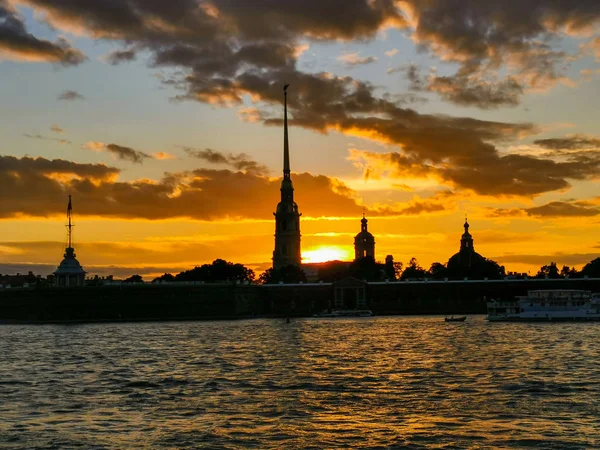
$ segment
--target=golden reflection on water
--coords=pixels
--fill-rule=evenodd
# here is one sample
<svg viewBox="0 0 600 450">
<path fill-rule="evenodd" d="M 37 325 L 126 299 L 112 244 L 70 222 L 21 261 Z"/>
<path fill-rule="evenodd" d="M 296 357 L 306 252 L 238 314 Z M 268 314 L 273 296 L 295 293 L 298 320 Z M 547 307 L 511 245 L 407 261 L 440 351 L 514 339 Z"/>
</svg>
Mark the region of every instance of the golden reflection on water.
<svg viewBox="0 0 600 450">
<path fill-rule="evenodd" d="M 596 397 L 600 382 L 598 324 L 489 324 L 475 315 L 462 324 L 447 324 L 439 317 L 411 317 L 348 319 L 297 319 L 288 324 L 281 320 L 91 325 L 77 326 L 0 326 L 0 448 L 198 448 L 384 448 L 407 446 L 417 448 L 481 448 L 535 446 L 546 448 L 583 448 L 600 441 Z"/>
</svg>

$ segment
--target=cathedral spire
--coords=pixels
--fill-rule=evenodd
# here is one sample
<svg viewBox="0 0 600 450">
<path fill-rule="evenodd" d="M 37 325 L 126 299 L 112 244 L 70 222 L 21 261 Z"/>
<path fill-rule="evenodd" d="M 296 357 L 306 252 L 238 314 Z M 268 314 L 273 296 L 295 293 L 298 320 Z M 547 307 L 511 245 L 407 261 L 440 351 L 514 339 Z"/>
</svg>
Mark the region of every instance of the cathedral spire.
<svg viewBox="0 0 600 450">
<path fill-rule="evenodd" d="M 68 232 L 68 248 L 72 248 L 72 226 L 73 228 L 72 221 L 72 204 L 71 195 L 69 195 L 69 200 L 67 210 L 68 226 L 67 224 Z"/>
<path fill-rule="evenodd" d="M 292 265 L 300 267 L 301 263 L 301 253 L 300 214 L 298 210 L 298 206 L 294 201 L 294 189 L 291 177 L 288 133 L 287 112 L 287 90 L 290 84 L 284 84 L 284 152 L 283 177 L 280 190 L 281 194 L 281 199 L 274 214 L 276 223 L 275 236 L 275 248 L 273 254 L 273 268 L 278 269 Z"/>
<path fill-rule="evenodd" d="M 289 84 L 284 84 L 283 91 L 284 89 L 284 165 L 283 172 L 284 178 L 290 178 L 290 170 L 289 149 L 288 132 L 287 109 L 287 89 L 289 86 Z"/>
</svg>

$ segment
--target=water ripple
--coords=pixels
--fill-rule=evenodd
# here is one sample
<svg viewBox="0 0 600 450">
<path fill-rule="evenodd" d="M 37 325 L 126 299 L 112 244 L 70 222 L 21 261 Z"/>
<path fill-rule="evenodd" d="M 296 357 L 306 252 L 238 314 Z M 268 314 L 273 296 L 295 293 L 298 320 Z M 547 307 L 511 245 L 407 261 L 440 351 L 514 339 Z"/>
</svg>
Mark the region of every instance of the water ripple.
<svg viewBox="0 0 600 450">
<path fill-rule="evenodd" d="M 476 315 L 463 324 L 445 324 L 441 318 L 426 317 L 324 320 L 304 319 L 287 324 L 277 320 L 214 322 L 103 324 L 68 326 L 0 326 L 0 448 L 46 449 L 197 448 L 233 449 L 244 448 L 415 448 L 595 448 L 600 440 L 600 405 L 594 400 L 600 388 L 600 346 L 596 345 L 600 324 L 489 324 Z"/>
</svg>

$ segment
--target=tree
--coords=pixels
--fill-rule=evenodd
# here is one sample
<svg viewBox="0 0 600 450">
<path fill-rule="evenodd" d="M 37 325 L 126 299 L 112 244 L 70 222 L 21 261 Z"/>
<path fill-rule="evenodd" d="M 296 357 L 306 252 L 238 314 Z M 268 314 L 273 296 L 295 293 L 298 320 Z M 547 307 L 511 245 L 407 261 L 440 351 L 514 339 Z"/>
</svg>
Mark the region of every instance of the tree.
<svg viewBox="0 0 600 450">
<path fill-rule="evenodd" d="M 600 258 L 597 258 L 591 261 L 583 267 L 580 273 L 581 276 L 586 276 L 590 278 L 600 278 Z"/>
<path fill-rule="evenodd" d="M 368 281 L 381 281 L 384 270 L 384 265 L 377 263 L 373 257 L 364 257 L 350 263 L 349 274 L 352 277 Z"/>
<path fill-rule="evenodd" d="M 253 282 L 255 278 L 254 271 L 245 267 L 241 264 L 235 264 L 221 259 L 217 259 L 210 264 L 205 264 L 199 267 L 176 274 L 175 281 L 193 281 L 216 282 Z"/>
<path fill-rule="evenodd" d="M 404 264 L 401 262 L 395 262 L 393 263 L 394 273 L 395 279 L 400 279 L 403 271 Z"/>
<path fill-rule="evenodd" d="M 570 268 L 569 266 L 563 265 L 563 266 L 560 272 L 560 276 L 564 278 L 576 278 L 581 274 L 577 271 L 575 267 Z"/>
<path fill-rule="evenodd" d="M 435 279 L 443 279 L 447 277 L 448 277 L 448 271 L 445 265 L 441 263 L 437 262 L 433 262 L 428 272 L 431 277 Z"/>
<path fill-rule="evenodd" d="M 278 269 L 270 268 L 261 274 L 258 281 L 262 284 L 278 284 L 279 282 L 288 283 L 294 283 L 305 282 L 307 281 L 305 273 L 300 267 L 293 265 L 289 265 Z"/>
<path fill-rule="evenodd" d="M 133 275 L 123 281 L 126 283 L 143 283 L 143 279 L 142 276 L 135 274 L 137 275 Z"/>
<path fill-rule="evenodd" d="M 152 283 L 155 283 L 161 281 L 165 281 L 170 282 L 175 281 L 175 276 L 169 273 L 166 273 L 157 278 L 153 279 Z"/>
<path fill-rule="evenodd" d="M 480 278 L 499 279 L 506 277 L 506 271 L 504 266 L 502 266 L 495 261 L 486 258 L 484 262 L 480 276 Z"/>
<path fill-rule="evenodd" d="M 545 278 L 556 279 L 561 277 L 556 263 L 552 262 L 548 265 L 546 265 L 542 266 L 536 275 L 536 278 Z"/>
<path fill-rule="evenodd" d="M 409 279 L 424 278 L 427 274 L 425 270 L 420 266 L 416 258 L 413 257 L 408 263 L 402 274 L 402 280 Z"/>
</svg>

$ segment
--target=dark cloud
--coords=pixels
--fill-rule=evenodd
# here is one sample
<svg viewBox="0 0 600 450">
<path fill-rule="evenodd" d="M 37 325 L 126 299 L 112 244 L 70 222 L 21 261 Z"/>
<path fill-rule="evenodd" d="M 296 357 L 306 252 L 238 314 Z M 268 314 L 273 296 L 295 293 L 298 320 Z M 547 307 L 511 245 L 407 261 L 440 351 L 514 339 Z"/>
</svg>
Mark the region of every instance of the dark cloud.
<svg viewBox="0 0 600 450">
<path fill-rule="evenodd" d="M 405 145 L 403 154 L 399 152 L 381 153 L 353 150 L 350 157 L 358 167 L 363 168 L 366 176 L 377 176 L 383 174 L 396 178 L 424 178 L 433 177 L 462 189 L 469 189 L 479 194 L 488 195 L 533 196 L 546 192 L 564 189 L 570 186 L 569 180 L 581 180 L 594 178 L 600 172 L 600 158 L 582 158 L 578 155 L 570 156 L 564 161 L 557 161 L 516 154 L 500 155 L 493 146 L 464 136 L 456 135 L 456 130 L 433 130 L 428 137 L 420 136 Z M 462 140 L 464 145 L 456 148 L 453 144 Z M 444 140 L 450 145 L 444 147 Z"/>
<path fill-rule="evenodd" d="M 102 142 L 90 141 L 83 145 L 81 148 L 96 151 L 104 151 L 112 154 L 118 159 L 140 164 L 146 159 L 167 159 L 170 155 L 161 152 L 154 155 L 150 155 L 144 152 L 127 147 L 115 144 L 106 144 Z"/>
<path fill-rule="evenodd" d="M 59 126 L 55 124 L 50 127 L 50 131 L 61 134 L 64 133 L 64 129 L 63 129 Z"/>
<path fill-rule="evenodd" d="M 53 141 L 57 142 L 61 144 L 71 144 L 71 141 L 64 139 L 50 137 L 39 134 L 32 134 L 24 133 L 23 136 L 30 139 Z"/>
<path fill-rule="evenodd" d="M 517 106 L 520 102 L 520 98 L 524 92 L 524 88 L 515 78 L 509 77 L 499 82 L 495 83 L 469 77 L 453 76 L 438 76 L 430 78 L 427 88 L 428 91 L 437 93 L 446 100 L 453 103 L 464 106 L 474 106 L 484 109 L 488 109 L 497 108 L 503 106 Z"/>
<path fill-rule="evenodd" d="M 123 279 L 134 274 L 139 274 L 147 281 L 152 281 L 152 276 L 157 274 L 170 273 L 175 274 L 185 270 L 189 270 L 192 267 L 178 266 L 174 265 L 168 266 L 149 266 L 139 265 L 131 266 L 109 265 L 93 265 L 85 264 L 85 260 L 82 260 L 88 278 L 97 275 L 102 278 L 113 274 L 115 280 L 119 279 Z M 0 266 L 0 274 L 16 275 L 17 273 L 26 274 L 31 271 L 36 275 L 41 275 L 42 279 L 51 274 L 57 269 L 57 264 L 25 263 L 2 263 Z M 56 245 L 64 247 L 64 243 L 55 243 Z M 12 247 L 18 248 L 19 246 L 12 243 Z M 83 258 L 86 254 L 84 250 Z"/>
<path fill-rule="evenodd" d="M 499 81 L 482 78 L 480 73 L 470 73 L 461 69 L 455 75 L 438 76 L 435 71 L 430 71 L 429 75 L 424 75 L 420 67 L 414 64 L 409 64 L 388 70 L 388 74 L 403 72 L 409 82 L 409 90 L 416 92 L 431 92 L 439 94 L 444 100 L 463 106 L 474 106 L 484 109 L 491 109 L 506 106 L 515 106 L 520 103 L 520 99 L 524 92 L 524 86 L 514 77 L 508 76 Z"/>
<path fill-rule="evenodd" d="M 71 101 L 76 100 L 83 100 L 85 97 L 79 93 L 75 91 L 71 90 L 67 90 L 60 94 L 57 98 L 59 100 Z"/>
<path fill-rule="evenodd" d="M 135 60 L 137 55 L 135 49 L 127 49 L 123 50 L 117 50 L 110 53 L 106 56 L 106 61 L 112 65 L 117 65 L 124 62 L 130 62 Z"/>
<path fill-rule="evenodd" d="M 490 258 L 493 260 L 501 264 L 514 263 L 519 263 L 540 266 L 549 264 L 551 262 L 556 262 L 559 267 L 563 265 L 576 266 L 580 266 L 584 265 L 600 256 L 600 253 L 576 254 L 553 253 L 548 255 L 529 255 L 517 254 L 497 256 Z"/>
<path fill-rule="evenodd" d="M 466 99 L 476 106 L 490 107 L 489 103 L 481 101 L 481 95 L 470 96 L 458 95 L 462 91 L 471 91 L 477 85 L 476 92 L 490 89 L 496 102 L 504 96 L 507 100 L 499 104 L 513 104 L 518 101 L 520 89 L 544 90 L 561 81 L 565 81 L 569 63 L 576 56 L 551 48 L 550 43 L 565 34 L 583 34 L 600 22 L 600 4 L 595 0 L 584 0 L 577 2 L 566 0 L 533 0 L 525 2 L 514 0 L 483 2 L 476 0 L 431 0 L 426 2 L 410 0 L 404 4 L 410 5 L 412 37 L 417 44 L 444 60 L 459 63 L 460 68 L 456 75 L 447 80 L 444 87 L 457 92 L 446 97 L 450 101 L 459 100 L 463 105 Z M 496 79 L 502 68 L 508 68 L 506 79 Z M 484 87 L 486 82 L 497 86 Z"/>
<path fill-rule="evenodd" d="M 490 208 L 488 214 L 491 217 L 523 217 L 527 216 L 544 218 L 557 217 L 591 217 L 600 215 L 600 197 L 588 200 L 566 200 L 550 202 L 540 206 L 529 208 L 512 208 L 508 209 L 500 208 Z"/>
<path fill-rule="evenodd" d="M 538 207 L 525 209 L 526 213 L 531 216 L 542 217 L 588 217 L 600 215 L 600 206 L 583 201 L 565 202 L 567 201 L 554 201 Z"/>
<path fill-rule="evenodd" d="M 6 0 L 0 0 L 0 51 L 18 60 L 31 61 L 42 61 L 60 64 L 66 66 L 71 66 L 80 64 L 87 59 L 84 54 L 71 46 L 65 39 L 59 39 L 55 42 L 39 39 L 27 31 L 23 20 L 19 15 L 18 11 L 11 6 Z"/>
<path fill-rule="evenodd" d="M 600 139 L 592 137 L 576 135 L 560 138 L 555 138 L 538 140 L 534 141 L 535 144 L 541 147 L 552 150 L 580 150 L 594 148 L 600 148 Z"/>
<path fill-rule="evenodd" d="M 118 159 L 125 160 L 140 164 L 146 159 L 150 159 L 153 157 L 146 153 L 139 151 L 133 149 L 128 147 L 122 146 L 115 144 L 107 144 L 106 147 L 106 151 L 115 155 Z"/>
<path fill-rule="evenodd" d="M 199 150 L 186 147 L 183 149 L 189 156 L 203 160 L 213 164 L 221 164 L 226 165 L 235 169 L 253 173 L 257 175 L 268 175 L 269 170 L 265 165 L 261 164 L 254 160 L 247 154 L 243 153 L 235 155 L 230 153 L 226 154 L 210 149 Z"/>
</svg>

